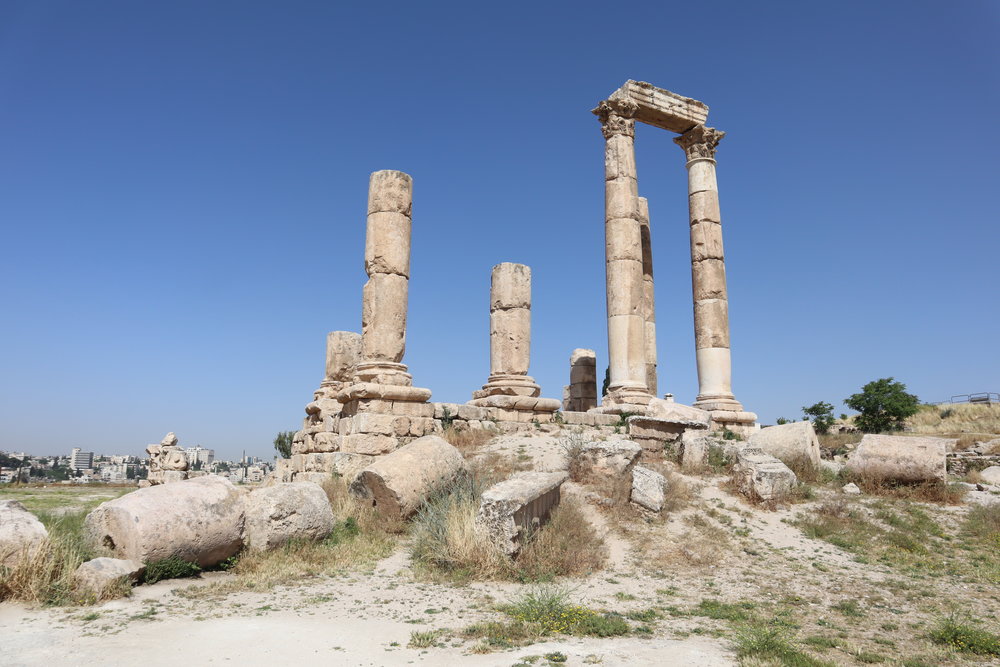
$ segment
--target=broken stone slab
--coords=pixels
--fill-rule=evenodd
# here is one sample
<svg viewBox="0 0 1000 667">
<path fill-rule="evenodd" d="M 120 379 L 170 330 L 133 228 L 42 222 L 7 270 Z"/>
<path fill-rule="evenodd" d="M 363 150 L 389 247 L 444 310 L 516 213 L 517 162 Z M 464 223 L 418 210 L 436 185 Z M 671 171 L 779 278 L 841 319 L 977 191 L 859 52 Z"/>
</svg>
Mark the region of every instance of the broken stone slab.
<svg viewBox="0 0 1000 667">
<path fill-rule="evenodd" d="M 789 494 L 797 482 L 794 472 L 778 459 L 755 447 L 741 449 L 737 456 L 737 462 L 733 469 L 733 477 L 740 492 L 752 500 L 764 501 L 779 500 Z"/>
<path fill-rule="evenodd" d="M 787 464 L 793 464 L 797 461 L 807 461 L 814 468 L 820 464 L 820 444 L 811 421 L 801 421 L 764 428 L 752 434 L 749 439 L 749 446 L 762 448 L 766 453 L 776 457 Z"/>
<path fill-rule="evenodd" d="M 607 475 L 622 476 L 629 474 L 642 451 L 640 445 L 628 440 L 620 438 L 587 442 L 581 446 L 578 456 L 578 461 L 588 474 L 603 476 Z"/>
<path fill-rule="evenodd" d="M 325 492 L 318 484 L 304 481 L 279 484 L 254 490 L 245 499 L 244 545 L 248 550 L 257 552 L 273 550 L 293 540 L 321 541 L 333 531 L 335 520 L 329 500 Z"/>
<path fill-rule="evenodd" d="M 650 469 L 636 465 L 632 471 L 631 503 L 632 502 L 654 512 L 661 512 L 664 503 L 667 480 L 663 475 Z"/>
<path fill-rule="evenodd" d="M 984 482 L 990 484 L 1000 486 L 1000 466 L 990 466 L 980 471 L 979 474 Z"/>
<path fill-rule="evenodd" d="M 461 452 L 445 440 L 429 434 L 376 459 L 359 473 L 350 486 L 351 495 L 371 503 L 380 513 L 390 517 L 407 518 L 413 515 L 430 497 L 446 488 L 467 474 L 468 470 Z"/>
<path fill-rule="evenodd" d="M 519 550 L 527 533 L 538 528 L 547 521 L 553 509 L 559 504 L 561 486 L 569 478 L 566 472 L 522 472 L 485 490 L 482 495 L 479 509 L 475 520 L 477 531 L 496 545 L 505 553 L 513 555 Z"/>
<path fill-rule="evenodd" d="M 135 491 L 100 505 L 86 517 L 84 530 L 87 540 L 97 548 L 107 548 L 117 557 L 147 563 L 175 556 L 203 567 L 214 565 L 237 553 L 242 546 L 244 519 L 243 494 L 224 477 L 210 475 L 166 485 L 157 485 Z"/>
<path fill-rule="evenodd" d="M 30 512 L 20 502 L 12 500 L 1 500 L 0 505 L 0 564 L 12 568 L 22 556 L 29 554 L 36 549 L 48 536 L 45 526 Z"/>
<path fill-rule="evenodd" d="M 930 437 L 913 437 L 865 434 L 857 448 L 850 456 L 847 462 L 847 470 L 862 477 L 912 483 L 932 481 L 944 483 L 947 478 L 947 449 L 954 440 Z"/>
<path fill-rule="evenodd" d="M 74 582 L 78 590 L 87 592 L 98 597 L 110 585 L 124 578 L 134 582 L 138 581 L 147 567 L 140 561 L 100 557 L 84 562 L 78 567 L 73 576 Z"/>
<path fill-rule="evenodd" d="M 728 440 L 716 434 L 694 430 L 684 432 L 681 438 L 680 450 L 682 471 L 698 471 L 707 465 L 710 450 L 716 449 L 721 451 L 724 457 L 733 462 L 737 460 L 738 454 L 746 445 L 744 441 Z"/>
</svg>

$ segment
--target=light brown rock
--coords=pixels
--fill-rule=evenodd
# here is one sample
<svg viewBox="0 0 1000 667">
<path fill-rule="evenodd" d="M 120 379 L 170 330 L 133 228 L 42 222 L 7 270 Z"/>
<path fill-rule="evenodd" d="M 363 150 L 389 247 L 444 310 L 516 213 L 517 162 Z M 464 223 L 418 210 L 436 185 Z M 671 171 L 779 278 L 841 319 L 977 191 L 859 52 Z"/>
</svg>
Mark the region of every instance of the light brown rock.
<svg viewBox="0 0 1000 667">
<path fill-rule="evenodd" d="M 750 446 L 761 448 L 766 453 L 772 455 L 789 465 L 793 465 L 798 460 L 808 461 L 814 468 L 820 464 L 820 444 L 811 421 L 801 421 L 764 428 L 751 435 L 749 439 Z"/>
<path fill-rule="evenodd" d="M 341 382 L 350 382 L 353 376 L 355 367 L 360 359 L 361 341 L 361 335 L 355 332 L 343 331 L 334 331 L 327 334 L 326 355 L 326 380 Z"/>
<path fill-rule="evenodd" d="M 175 556 L 205 567 L 213 565 L 237 553 L 241 547 L 244 518 L 242 493 L 225 478 L 212 475 L 166 485 L 153 486 L 135 491 L 100 505 L 85 518 L 85 535 L 96 548 L 107 548 L 117 557 L 146 563 Z"/>
<path fill-rule="evenodd" d="M 738 489 L 751 500 L 766 501 L 781 500 L 789 495 L 797 482 L 794 472 L 778 459 L 765 453 L 760 448 L 747 447 L 740 450 L 737 455 L 737 462 L 734 466 L 732 473 Z"/>
<path fill-rule="evenodd" d="M 904 482 L 915 482 L 936 481 L 944 483 L 947 479 L 946 454 L 949 444 L 953 444 L 953 440 L 930 437 L 913 437 L 865 434 L 861 442 L 848 459 L 847 468 L 850 472 L 866 477 Z"/>
<path fill-rule="evenodd" d="M 513 554 L 520 549 L 524 534 L 535 529 L 547 521 L 553 509 L 559 504 L 561 485 L 569 478 L 566 472 L 522 472 L 483 491 L 475 525 L 482 536 L 496 544 L 504 553 Z"/>
<path fill-rule="evenodd" d="M 376 460 L 360 472 L 350 487 L 351 493 L 356 497 L 371 503 L 379 512 L 392 517 L 407 518 L 416 512 L 422 504 L 434 494 L 446 488 L 467 473 L 467 467 L 460 451 L 438 436 L 430 435 L 418 439 Z"/>
<path fill-rule="evenodd" d="M 48 536 L 47 530 L 41 522 L 18 501 L 10 500 L 0 500 L 0 565 L 11 567 L 24 555 L 28 555 L 40 545 Z"/>
<path fill-rule="evenodd" d="M 280 484 L 252 491 L 245 499 L 245 521 L 244 544 L 251 551 L 265 551 L 274 549 L 293 540 L 318 541 L 324 539 L 333 531 L 335 520 L 328 497 L 320 485 L 305 481 Z"/>
<path fill-rule="evenodd" d="M 134 582 L 139 580 L 147 567 L 139 561 L 100 557 L 84 562 L 78 567 L 73 576 L 75 587 L 80 591 L 85 591 L 94 596 L 98 596 L 109 586 L 122 579 L 127 579 Z"/>
</svg>

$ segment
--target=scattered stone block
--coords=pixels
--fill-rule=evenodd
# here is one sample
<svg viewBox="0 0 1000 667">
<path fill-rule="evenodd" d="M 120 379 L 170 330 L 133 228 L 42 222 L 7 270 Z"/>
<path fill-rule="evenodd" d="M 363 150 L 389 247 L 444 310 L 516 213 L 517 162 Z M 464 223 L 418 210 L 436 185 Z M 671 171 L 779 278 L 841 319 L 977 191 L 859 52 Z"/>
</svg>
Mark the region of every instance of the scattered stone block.
<svg viewBox="0 0 1000 667">
<path fill-rule="evenodd" d="M 650 469 L 636 465 L 632 471 L 632 479 L 631 502 L 641 506 L 653 512 L 658 512 L 662 510 L 665 499 L 665 493 L 667 481 L 663 475 Z"/>
<path fill-rule="evenodd" d="M 535 529 L 547 521 L 553 509 L 559 504 L 561 485 L 569 478 L 566 472 L 524 472 L 491 487 L 483 492 L 476 518 L 477 530 L 506 553 L 513 555 L 520 549 L 524 533 Z"/>
<path fill-rule="evenodd" d="M 251 551 L 265 551 L 272 550 L 292 540 L 307 540 L 318 541 L 324 539 L 333 531 L 335 520 L 328 497 L 322 488 L 314 483 L 305 481 L 279 484 L 274 486 L 256 489 L 246 496 L 245 504 L 244 545 Z"/>
<path fill-rule="evenodd" d="M 105 557 L 100 557 L 85 562 L 78 567 L 74 574 L 74 581 L 78 590 L 88 592 L 97 597 L 110 585 L 121 579 L 126 578 L 133 582 L 137 581 L 145 571 L 146 567 L 143 563 L 133 560 L 118 559 Z"/>
<path fill-rule="evenodd" d="M 793 464 L 797 461 L 808 461 L 814 468 L 819 465 L 821 457 L 820 444 L 811 421 L 801 421 L 764 428 L 752 434 L 749 438 L 750 447 L 756 447 L 788 464 Z"/>
<path fill-rule="evenodd" d="M 733 477 L 740 492 L 752 500 L 764 501 L 779 500 L 789 494 L 797 482 L 794 472 L 778 459 L 753 446 L 741 449 L 737 456 L 737 462 L 733 469 Z"/>
<path fill-rule="evenodd" d="M 985 483 L 1000 486 L 1000 466 L 990 466 L 980 471 L 980 476 Z"/>
<path fill-rule="evenodd" d="M 600 476 L 623 476 L 630 473 L 642 451 L 641 447 L 636 443 L 623 439 L 609 439 L 601 441 L 593 441 L 583 444 L 578 455 L 578 462 L 588 474 Z"/>
<path fill-rule="evenodd" d="M 1 500 L 0 505 L 0 565 L 11 567 L 18 561 L 22 554 L 29 553 L 38 547 L 48 536 L 47 530 L 41 522 L 18 501 L 10 500 Z"/>
<path fill-rule="evenodd" d="M 117 499 L 103 503 L 85 518 L 85 534 L 93 546 L 107 548 L 117 557 L 146 563 L 175 556 L 204 567 L 214 565 L 238 552 L 241 547 L 244 522 L 243 494 L 226 479 L 218 476 L 206 476 L 167 485 L 156 485 L 129 493 Z"/>
<path fill-rule="evenodd" d="M 360 472 L 350 486 L 352 495 L 370 502 L 379 512 L 388 516 L 407 518 L 416 512 L 429 497 L 453 483 L 467 473 L 467 466 L 461 452 L 439 436 L 429 435 L 418 439 L 384 456 L 378 458 Z"/>
<path fill-rule="evenodd" d="M 861 491 L 859 487 L 853 482 L 847 484 L 842 487 L 842 492 L 849 495 L 860 495 Z"/>
<path fill-rule="evenodd" d="M 948 439 L 930 437 L 912 437 L 866 434 L 857 448 L 850 456 L 847 462 L 847 469 L 854 474 L 866 477 L 904 482 L 921 482 L 934 481 L 945 483 L 947 476 L 947 451 L 949 443 Z"/>
</svg>

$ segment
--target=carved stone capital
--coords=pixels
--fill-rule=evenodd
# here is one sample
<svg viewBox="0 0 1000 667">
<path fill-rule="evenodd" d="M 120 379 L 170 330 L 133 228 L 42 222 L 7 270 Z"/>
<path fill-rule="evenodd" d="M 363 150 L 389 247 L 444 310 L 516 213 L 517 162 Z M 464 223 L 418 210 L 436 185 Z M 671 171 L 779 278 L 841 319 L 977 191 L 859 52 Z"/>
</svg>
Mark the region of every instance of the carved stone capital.
<svg viewBox="0 0 1000 667">
<path fill-rule="evenodd" d="M 601 102 L 592 111 L 598 118 L 602 126 L 602 132 L 606 140 L 614 136 L 619 135 L 634 137 L 635 115 L 638 109 L 637 103 L 628 98 L 612 98 Z"/>
<path fill-rule="evenodd" d="M 673 139 L 676 144 L 683 148 L 689 161 L 698 158 L 705 158 L 714 159 L 717 146 L 720 140 L 725 136 L 725 132 L 701 125 L 697 125 L 680 136 Z"/>
</svg>

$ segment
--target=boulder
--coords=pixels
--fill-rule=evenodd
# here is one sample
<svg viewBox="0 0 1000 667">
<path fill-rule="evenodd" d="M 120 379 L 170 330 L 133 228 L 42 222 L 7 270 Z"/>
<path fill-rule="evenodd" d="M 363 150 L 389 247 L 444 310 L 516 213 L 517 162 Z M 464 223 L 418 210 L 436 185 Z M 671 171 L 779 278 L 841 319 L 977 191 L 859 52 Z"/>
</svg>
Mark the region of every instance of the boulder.
<svg viewBox="0 0 1000 667">
<path fill-rule="evenodd" d="M 789 494 L 797 482 L 794 472 L 777 458 L 765 453 L 760 448 L 748 447 L 741 450 L 737 456 L 737 462 L 733 469 L 733 477 L 740 492 L 752 500 L 767 501 L 780 499 Z"/>
<path fill-rule="evenodd" d="M 978 443 L 975 448 L 980 454 L 987 455 L 1000 455 L 1000 438 L 996 438 L 985 442 Z"/>
<path fill-rule="evenodd" d="M 428 435 L 417 439 L 386 455 L 377 458 L 359 473 L 350 486 L 351 494 L 372 504 L 379 512 L 392 517 L 407 518 L 415 513 L 426 500 L 467 474 L 467 467 L 461 452 L 442 438 L 434 435 Z"/>
<path fill-rule="evenodd" d="M 636 443 L 623 439 L 609 439 L 601 441 L 593 441 L 583 444 L 578 455 L 578 462 L 586 473 L 598 476 L 623 476 L 629 474 L 642 451 L 641 447 Z"/>
<path fill-rule="evenodd" d="M 853 482 L 847 484 L 842 487 L 842 492 L 849 495 L 860 495 L 861 491 L 859 487 Z"/>
<path fill-rule="evenodd" d="M 749 439 L 749 446 L 756 447 L 788 464 L 793 464 L 797 461 L 808 461 L 814 468 L 820 464 L 820 444 L 811 421 L 801 421 L 764 428 L 752 434 Z"/>
<path fill-rule="evenodd" d="M 946 454 L 949 443 L 948 439 L 929 437 L 912 437 L 866 434 L 857 448 L 850 456 L 847 462 L 847 469 L 854 474 L 866 477 L 904 482 L 921 482 L 932 481 L 945 482 L 947 477 Z"/>
<path fill-rule="evenodd" d="M 245 500 L 244 546 L 251 551 L 265 551 L 274 549 L 292 540 L 305 540 L 318 541 L 324 539 L 333 531 L 335 520 L 328 497 L 320 486 L 311 482 L 290 482 L 257 489 L 248 494 Z"/>
<path fill-rule="evenodd" d="M 23 554 L 31 552 L 48 537 L 47 530 L 41 522 L 18 501 L 10 500 L 1 500 L 0 505 L 0 565 L 13 566 Z"/>
<path fill-rule="evenodd" d="M 634 503 L 654 512 L 661 512 L 665 499 L 666 478 L 662 474 L 642 466 L 635 466 L 632 471 L 632 487 L 630 500 Z"/>
<path fill-rule="evenodd" d="M 85 532 L 89 541 L 96 547 L 109 549 L 114 556 L 146 563 L 175 556 L 204 567 L 214 565 L 238 552 L 241 547 L 244 522 L 243 494 L 224 477 L 210 475 L 166 485 L 156 485 L 141 489 L 100 505 L 85 518 Z"/>
<path fill-rule="evenodd" d="M 990 466 L 980 471 L 980 477 L 985 483 L 1000 486 L 1000 466 Z"/>
<path fill-rule="evenodd" d="M 94 595 L 99 596 L 104 589 L 122 578 L 126 578 L 134 582 L 138 580 L 145 571 L 145 565 L 138 561 L 100 557 L 88 561 L 80 565 L 74 574 L 74 580 L 78 589 L 88 591 Z"/>
<path fill-rule="evenodd" d="M 520 548 L 524 534 L 535 529 L 547 521 L 553 509 L 559 504 L 561 486 L 569 478 L 566 472 L 522 472 L 485 490 L 482 495 L 475 522 L 477 530 L 483 537 L 491 541 L 507 554 L 515 554 Z"/>
</svg>

